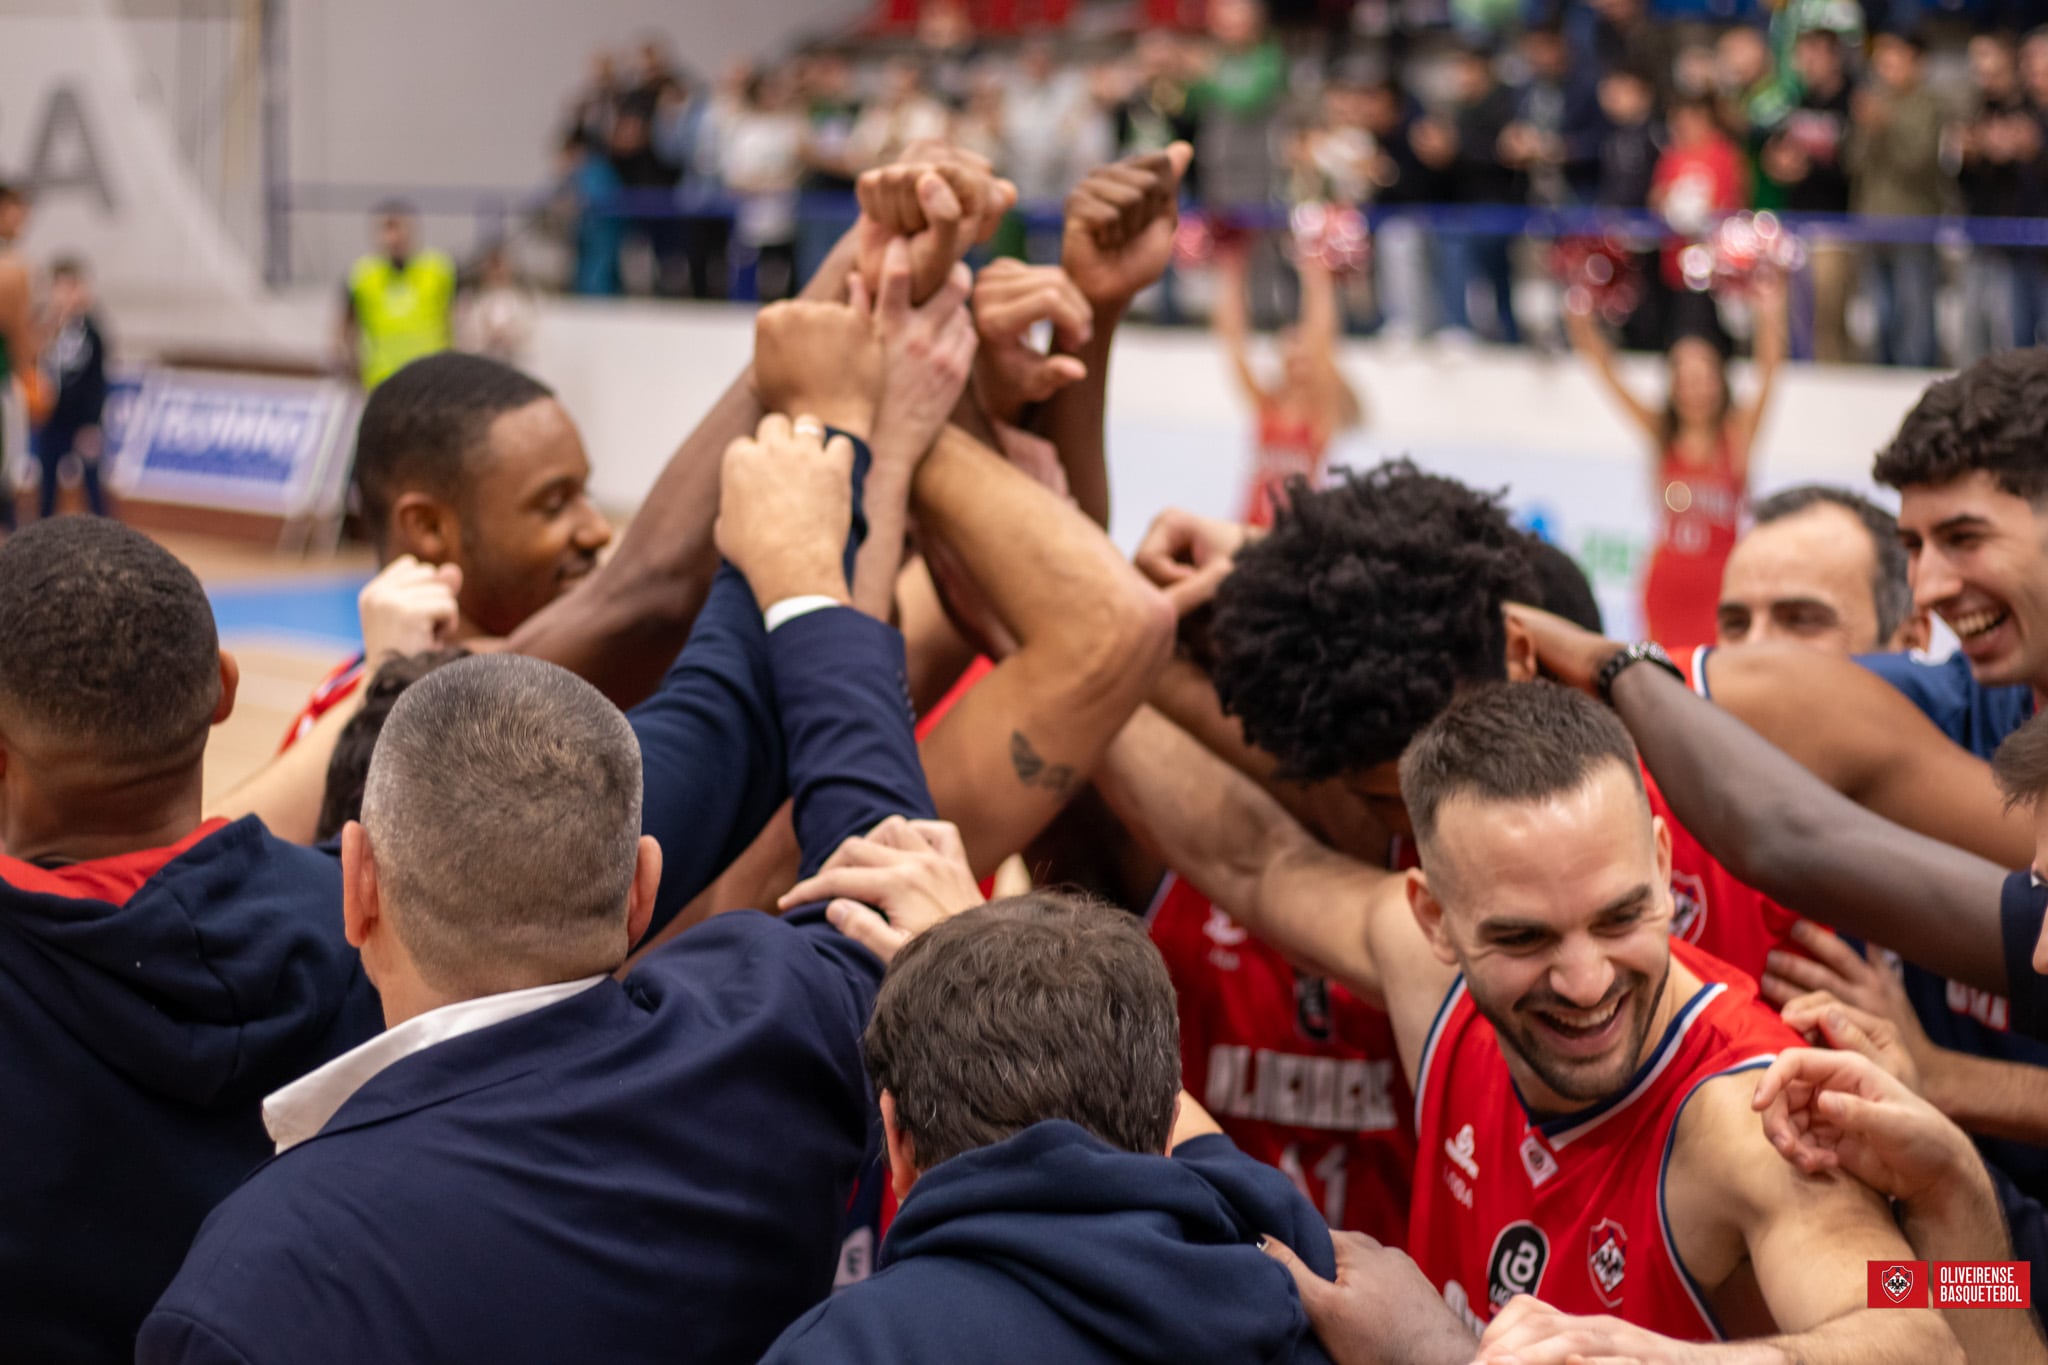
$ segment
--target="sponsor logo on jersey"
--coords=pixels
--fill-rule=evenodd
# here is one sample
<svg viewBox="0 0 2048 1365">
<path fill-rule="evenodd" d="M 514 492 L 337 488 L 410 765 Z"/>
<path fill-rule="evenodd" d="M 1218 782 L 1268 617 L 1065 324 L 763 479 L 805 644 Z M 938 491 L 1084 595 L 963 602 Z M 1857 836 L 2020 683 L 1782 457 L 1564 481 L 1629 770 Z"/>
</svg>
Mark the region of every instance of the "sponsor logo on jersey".
<svg viewBox="0 0 2048 1365">
<path fill-rule="evenodd" d="M 1208 960 L 1218 971 L 1231 972 L 1237 971 L 1242 961 L 1234 949 L 1246 943 L 1249 934 L 1221 910 L 1211 905 L 1208 917 L 1203 926 L 1203 933 L 1213 945 L 1208 953 Z"/>
<path fill-rule="evenodd" d="M 1334 1023 L 1328 985 L 1324 979 L 1296 971 L 1294 983 L 1295 999 L 1297 1010 L 1296 1026 L 1301 1035 L 1310 1042 L 1329 1042 L 1333 1035 Z"/>
<path fill-rule="evenodd" d="M 1695 945 L 1700 941 L 1709 913 L 1709 906 L 1703 879 L 1695 874 L 1673 871 L 1671 883 L 1674 908 L 1672 935 Z"/>
<path fill-rule="evenodd" d="M 1476 1336 L 1483 1336 L 1487 1326 L 1472 1309 L 1467 1291 L 1456 1279 L 1446 1281 L 1443 1291 L 1444 1300 L 1457 1318 Z"/>
<path fill-rule="evenodd" d="M 1445 1153 L 1448 1159 L 1471 1179 L 1476 1180 L 1479 1176 L 1479 1169 L 1475 1159 L 1476 1142 L 1473 1126 L 1468 1123 L 1462 1127 L 1455 1137 L 1445 1141 Z"/>
<path fill-rule="evenodd" d="M 1952 1012 L 1970 1017 L 1992 1031 L 2005 1032 L 2010 1029 L 2010 1006 L 2007 998 L 1977 989 L 1952 981 L 1946 983 L 1946 1001 Z"/>
<path fill-rule="evenodd" d="M 1391 1092 L 1395 1063 L 1383 1060 L 1305 1056 L 1230 1044 L 1212 1046 L 1202 1102 L 1216 1115 L 1333 1131 L 1392 1131 L 1399 1121 Z"/>
<path fill-rule="evenodd" d="M 1619 1308 L 1621 1304 L 1621 1291 L 1626 1269 L 1627 1237 L 1625 1229 L 1614 1219 L 1602 1219 L 1589 1232 L 1588 1268 L 1596 1293 L 1608 1308 Z"/>
<path fill-rule="evenodd" d="M 1503 1228 L 1495 1241 L 1488 1263 L 1488 1291 L 1490 1303 L 1496 1311 L 1517 1295 L 1537 1296 L 1549 1255 L 1547 1235 L 1531 1221 L 1517 1221 Z"/>
<path fill-rule="evenodd" d="M 1533 1131 L 1525 1135 L 1520 1147 L 1520 1157 L 1533 1188 L 1540 1188 L 1559 1173 L 1559 1163 L 1539 1136 Z"/>
</svg>

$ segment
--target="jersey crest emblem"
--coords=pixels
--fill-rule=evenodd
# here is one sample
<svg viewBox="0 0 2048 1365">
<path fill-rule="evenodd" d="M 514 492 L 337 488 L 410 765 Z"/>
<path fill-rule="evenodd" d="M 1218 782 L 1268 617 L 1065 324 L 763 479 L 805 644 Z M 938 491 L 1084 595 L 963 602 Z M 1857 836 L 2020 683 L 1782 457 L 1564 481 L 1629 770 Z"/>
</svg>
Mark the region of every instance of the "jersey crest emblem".
<svg viewBox="0 0 2048 1365">
<path fill-rule="evenodd" d="M 1488 1291 L 1490 1303 L 1496 1311 L 1517 1295 L 1537 1296 L 1549 1255 L 1548 1236 L 1532 1222 L 1517 1221 L 1503 1228 L 1492 1248 L 1488 1266 Z"/>
<path fill-rule="evenodd" d="M 1307 975 L 1297 971 L 1295 975 L 1295 997 L 1297 1008 L 1297 1030 L 1306 1039 L 1318 1042 L 1328 1042 L 1334 1034 L 1334 1023 L 1327 982 L 1322 978 Z"/>
<path fill-rule="evenodd" d="M 1703 880 L 1695 874 L 1674 871 L 1671 879 L 1674 913 L 1672 936 L 1696 944 L 1700 941 L 1709 913 L 1709 905 Z"/>
<path fill-rule="evenodd" d="M 1621 1291 L 1626 1269 L 1627 1237 L 1625 1229 L 1613 1219 L 1603 1219 L 1592 1227 L 1589 1235 L 1588 1268 L 1596 1293 L 1608 1308 L 1619 1308 L 1621 1304 Z"/>
</svg>

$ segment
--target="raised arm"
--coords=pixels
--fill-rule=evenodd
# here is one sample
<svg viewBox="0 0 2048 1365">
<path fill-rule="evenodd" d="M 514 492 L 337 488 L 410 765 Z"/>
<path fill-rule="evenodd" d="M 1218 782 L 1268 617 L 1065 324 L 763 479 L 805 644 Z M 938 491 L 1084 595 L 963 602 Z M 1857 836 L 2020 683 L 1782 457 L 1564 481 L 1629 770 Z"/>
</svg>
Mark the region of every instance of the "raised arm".
<svg viewBox="0 0 2048 1365">
<path fill-rule="evenodd" d="M 1076 186 L 1066 199 L 1061 266 L 1087 300 L 1093 315 L 1084 341 L 1070 346 L 1056 339 L 1054 353 L 1074 356 L 1086 372 L 1039 407 L 1028 425 L 1051 441 L 1059 452 L 1073 498 L 1098 525 L 1107 526 L 1110 506 L 1104 428 L 1110 354 L 1114 335 L 1133 298 L 1161 278 L 1171 259 L 1180 183 L 1193 154 L 1190 145 L 1178 142 L 1163 151 L 1131 157 L 1097 169 Z"/>
<path fill-rule="evenodd" d="M 1257 407 L 1263 408 L 1271 402 L 1271 395 L 1261 382 L 1250 362 L 1246 259 L 1242 251 L 1225 250 L 1217 254 L 1216 291 L 1211 324 L 1243 393 Z"/>
<path fill-rule="evenodd" d="M 1628 667 L 1614 681 L 1611 700 L 1678 818 L 1733 875 L 1794 911 L 1887 947 L 1945 977 L 2001 994 L 2008 988 L 2000 913 L 2004 870 L 1965 851 L 1898 827 L 1843 796 L 1724 710 L 1695 695 L 1683 682 L 1651 664 Z M 1514 606 L 1510 619 L 1534 638 L 1544 668 L 1566 681 L 1585 686 L 1619 647 L 1545 614 Z"/>
<path fill-rule="evenodd" d="M 1905 695 L 1862 666 L 1794 645 L 1776 645 L 1712 651 L 1705 670 L 1712 699 L 1842 794 L 1894 822 L 2007 867 L 2022 867 L 2033 855 L 2032 827 L 2024 812 L 2008 811 L 1986 764 L 1945 737 Z"/>
<path fill-rule="evenodd" d="M 1088 518 L 956 428 L 950 428 L 917 473 L 914 496 L 920 528 L 956 558 L 1018 649 L 956 704 L 925 738 L 925 760 L 940 811 L 962 829 L 976 874 L 986 875 L 1040 832 L 1098 763 L 1104 749 L 1145 695 L 1171 644 L 1171 610 Z"/>
<path fill-rule="evenodd" d="M 1789 290 L 1787 281 L 1774 271 L 1763 273 L 1753 295 L 1754 328 L 1754 364 L 1757 382 L 1755 397 L 1733 417 L 1735 472 L 1738 485 L 1746 487 L 1756 439 L 1766 418 L 1789 346 Z"/>
<path fill-rule="evenodd" d="M 1376 999 L 1381 995 L 1379 973 L 1368 947 L 1368 898 L 1390 875 L 1320 845 L 1252 780 L 1235 771 L 1148 707 L 1135 715 L 1112 744 L 1097 778 L 1098 789 L 1133 835 L 1240 924 L 1306 971 L 1340 982 Z"/>
<path fill-rule="evenodd" d="M 613 555 L 578 593 L 558 600 L 525 622 L 508 640 L 509 649 L 557 662 L 589 680 L 620 706 L 631 706 L 651 694 L 682 646 L 707 598 L 720 561 L 713 539 L 721 458 L 728 444 L 753 432 L 764 415 L 750 366 L 739 375 L 674 453 L 637 511 Z M 837 246 L 800 296 L 807 301 L 836 301 L 843 297 L 856 246 L 852 231 Z"/>
<path fill-rule="evenodd" d="M 1573 348 L 1587 363 L 1594 376 L 1636 427 L 1655 447 L 1661 445 L 1663 438 L 1662 423 L 1656 412 L 1642 401 L 1620 376 L 1610 344 L 1587 306 L 1579 306 L 1568 295 L 1564 312 L 1567 335 Z"/>
<path fill-rule="evenodd" d="M 1305 259 L 1296 266 L 1301 288 L 1301 308 L 1297 332 L 1300 344 L 1317 377 L 1324 408 L 1332 433 L 1362 426 L 1365 414 L 1363 403 L 1338 364 L 1341 321 L 1335 278 L 1326 266 L 1313 259 Z"/>
</svg>

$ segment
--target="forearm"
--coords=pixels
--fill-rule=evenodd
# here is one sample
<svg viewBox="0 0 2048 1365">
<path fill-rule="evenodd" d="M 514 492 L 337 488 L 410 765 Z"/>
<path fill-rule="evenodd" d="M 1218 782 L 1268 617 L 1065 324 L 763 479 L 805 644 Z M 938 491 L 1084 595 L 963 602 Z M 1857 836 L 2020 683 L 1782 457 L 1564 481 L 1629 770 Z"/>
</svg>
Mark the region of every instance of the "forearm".
<svg viewBox="0 0 2048 1365">
<path fill-rule="evenodd" d="M 344 700 L 330 709 L 298 740 L 216 800 L 207 804 L 206 817 L 233 820 L 252 815 L 259 817 L 274 836 L 297 844 L 313 844 L 325 795 L 327 773 L 341 733 L 361 709 L 370 686 L 368 677 Z"/>
<path fill-rule="evenodd" d="M 892 433 L 885 429 L 877 434 L 873 447 L 874 457 L 861 492 L 867 526 L 866 535 L 855 556 L 850 595 L 854 606 L 868 616 L 886 622 L 892 618 L 898 579 L 903 563 L 912 472 L 921 452 L 907 453 L 892 446 Z"/>
<path fill-rule="evenodd" d="M 1940 1049 L 1937 1062 L 1922 1069 L 1922 1086 L 1926 1098 L 1961 1128 L 1977 1135 L 2048 1146 L 2048 1072 L 2037 1066 Z"/>
<path fill-rule="evenodd" d="M 1074 355 L 1086 366 L 1086 373 L 1042 404 L 1030 422 L 1031 429 L 1051 442 L 1059 454 L 1071 494 L 1082 511 L 1099 527 L 1109 526 L 1110 492 L 1106 464 L 1105 420 L 1109 365 L 1114 335 L 1123 317 L 1124 305 L 1097 305 L 1094 310 L 1092 330 L 1087 342 L 1071 350 L 1062 347 L 1060 352 Z"/>
<path fill-rule="evenodd" d="M 949 427 L 917 472 L 913 489 L 920 525 L 951 549 L 1023 654 L 1043 658 L 1070 677 L 1077 703 L 1089 707 L 1092 692 L 1105 707 L 1128 709 L 1143 692 L 1164 653 L 1157 645 L 1168 629 L 1163 600 L 1123 558 L 1097 525 L 956 427 Z M 1144 665 L 1131 703 L 1119 703 L 1116 695 L 1133 691 L 1130 675 L 1134 660 Z"/>
<path fill-rule="evenodd" d="M 717 513 L 721 457 L 732 440 L 752 434 L 763 416 L 748 369 L 739 375 L 668 461 L 611 558 L 583 588 L 543 609 L 512 634 L 509 649 L 556 663 L 588 679 L 618 705 L 627 708 L 650 696 L 683 645 L 707 597 L 720 561 L 712 535 Z M 803 293 L 807 299 L 838 299 L 854 259 L 851 234 L 843 238 Z"/>
<path fill-rule="evenodd" d="M 2010 1261 L 2013 1247 L 1989 1176 L 1972 1152 L 1963 1152 L 1967 1164 L 1926 1196 L 1906 1203 L 1902 1209 L 1902 1228 L 1915 1254 L 1926 1261 Z M 1943 1316 L 1971 1362 L 1996 1361 L 2003 1365 L 2042 1365 L 2048 1358 L 2036 1317 L 2029 1309 L 1972 1309 L 1945 1310 Z"/>
<path fill-rule="evenodd" d="M 846 838 L 865 832 L 892 814 L 920 820 L 934 815 L 904 697 L 902 639 L 892 627 L 843 609 L 826 609 L 789 621 L 768 637 L 779 717 L 787 745 L 787 765 L 804 876 L 812 875 Z"/>
<path fill-rule="evenodd" d="M 1224 759 L 1236 770 L 1263 783 L 1269 782 L 1278 766 L 1277 760 L 1245 739 L 1241 723 L 1224 713 L 1211 679 L 1192 660 L 1177 658 L 1168 661 L 1154 682 L 1148 701 L 1174 724 L 1196 738 L 1210 752 Z"/>
<path fill-rule="evenodd" d="M 1864 1309 L 1850 1312 L 1808 1332 L 1771 1338 L 1754 1344 L 1736 1343 L 1716 1350 L 1715 1361 L 1727 1360 L 1728 1365 L 1759 1365 L 1778 1360 L 1787 1365 L 1968 1365 L 1968 1361 L 1942 1317 L 1931 1310 Z M 1986 1360 L 2007 1358 L 1986 1356 Z"/>
<path fill-rule="evenodd" d="M 1996 866 L 1893 825 L 1843 797 L 1725 711 L 1693 695 L 1686 685 L 1658 668 L 1639 665 L 1623 671 L 1613 685 L 1614 704 L 1678 818 L 1735 876 L 1794 911 L 1888 947 L 1942 975 L 2002 994 L 2007 987 L 1998 907 L 2004 875 Z"/>
</svg>

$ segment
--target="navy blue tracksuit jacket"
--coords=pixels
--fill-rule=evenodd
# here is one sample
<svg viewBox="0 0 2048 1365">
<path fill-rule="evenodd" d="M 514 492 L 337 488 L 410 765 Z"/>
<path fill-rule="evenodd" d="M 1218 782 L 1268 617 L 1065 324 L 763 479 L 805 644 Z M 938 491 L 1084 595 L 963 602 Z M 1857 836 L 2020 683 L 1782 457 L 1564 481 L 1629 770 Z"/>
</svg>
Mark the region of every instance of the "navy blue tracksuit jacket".
<svg viewBox="0 0 2048 1365">
<path fill-rule="evenodd" d="M 882 1246 L 878 1273 L 810 1311 L 777 1340 L 762 1365 L 1042 1365 L 1121 1365 L 1136 1361 L 1168 1365 L 1328 1365 L 1287 1271 L 1256 1248 L 1259 1236 L 1274 1235 L 1324 1277 L 1334 1277 L 1334 1255 L 1326 1223 L 1284 1174 L 1238 1152 L 1226 1136 L 1210 1135 L 1184 1142 L 1171 1157 L 1122 1152 L 1068 1121 L 1046 1121 L 994 1145 L 945 1161 L 918 1178 Z"/>
<path fill-rule="evenodd" d="M 351 1096 L 320 1134 L 267 1163 L 208 1219 L 179 1275 L 143 1327 L 137 1359 L 152 1365 L 246 1362 L 479 1361 L 754 1361 L 788 1323 L 830 1290 L 848 1193 L 873 1129 L 859 1041 L 881 974 L 880 964 L 811 911 L 781 919 L 740 911 L 699 926 L 657 951 L 623 982 L 606 982 L 542 1010 L 444 1042 L 395 1063 Z M 843 607 L 796 619 L 767 639 L 806 867 L 815 867 L 839 842 L 891 814 L 931 815 L 903 692 L 901 636 Z"/>
</svg>

